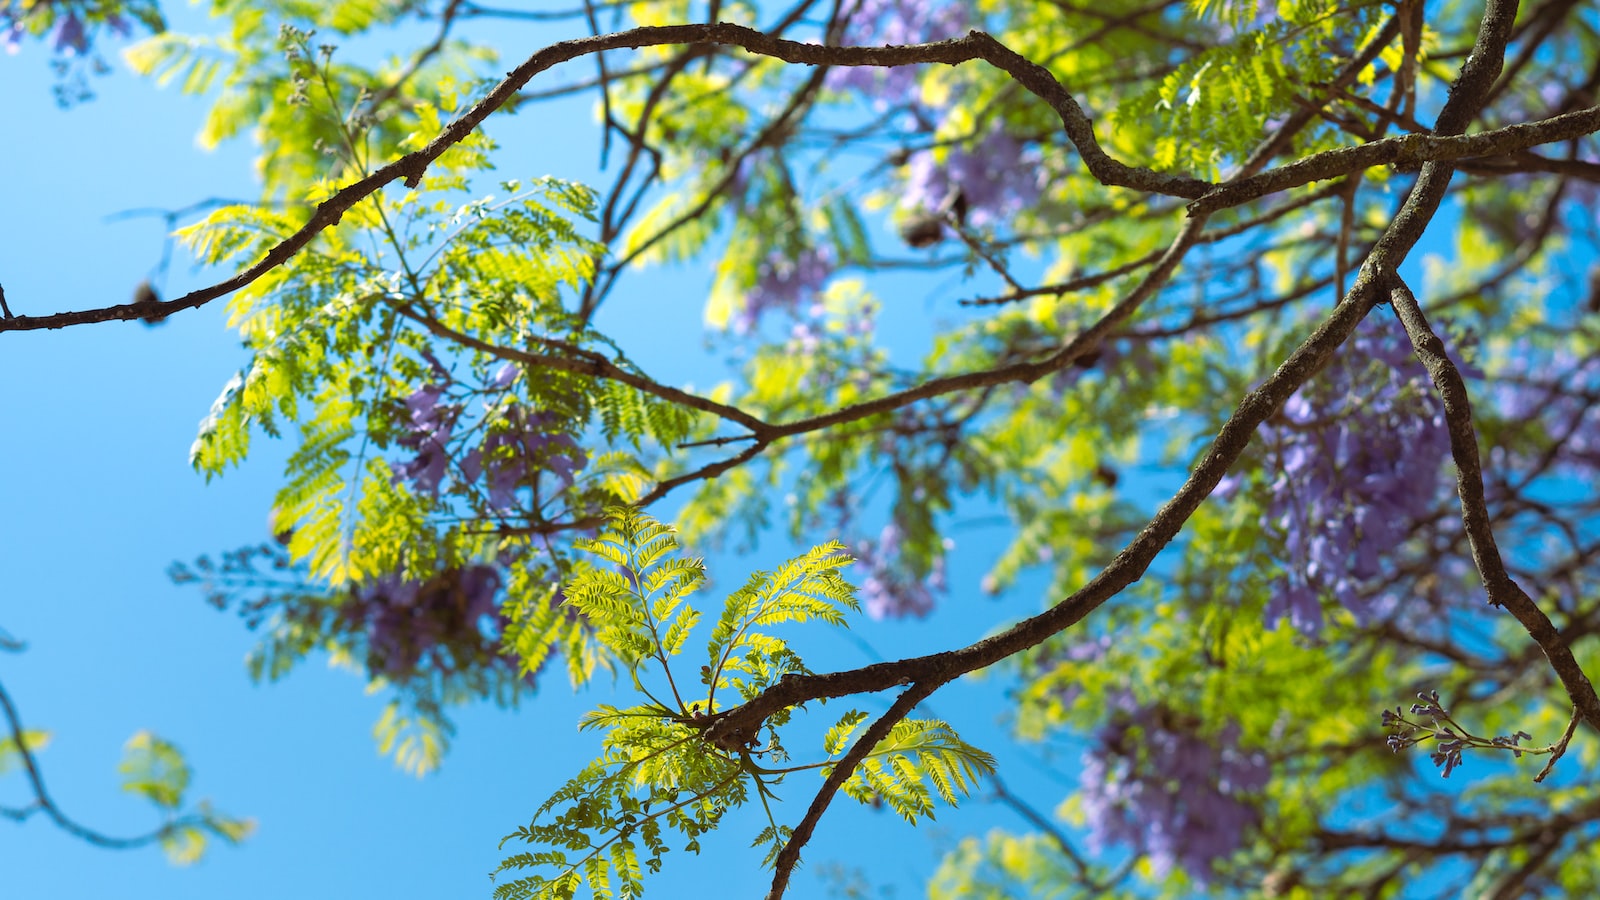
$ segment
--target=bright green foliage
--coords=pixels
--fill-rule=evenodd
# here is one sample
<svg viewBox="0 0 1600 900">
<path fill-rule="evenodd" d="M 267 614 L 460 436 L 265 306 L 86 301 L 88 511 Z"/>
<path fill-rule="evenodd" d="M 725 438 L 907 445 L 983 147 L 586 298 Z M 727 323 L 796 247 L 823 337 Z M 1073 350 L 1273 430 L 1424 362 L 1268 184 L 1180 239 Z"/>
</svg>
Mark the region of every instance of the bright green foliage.
<svg viewBox="0 0 1600 900">
<path fill-rule="evenodd" d="M 0 738 L 0 777 L 23 766 L 22 749 L 34 754 L 50 745 L 51 732 L 35 729 L 29 729 L 22 732 L 20 740 L 10 735 Z"/>
<path fill-rule="evenodd" d="M 992 756 L 962 741 L 946 723 L 934 720 L 905 720 L 896 724 L 885 739 L 879 743 L 845 783 L 842 791 L 862 802 L 883 802 L 913 825 L 919 817 L 933 818 L 933 792 L 948 804 L 955 805 L 961 796 L 969 794 L 983 775 L 993 774 L 996 762 Z"/>
<path fill-rule="evenodd" d="M 996 829 L 984 835 L 963 838 L 957 848 L 946 856 L 930 882 L 928 895 L 931 900 L 1004 900 L 1021 896 L 1051 900 L 1055 898 L 1081 896 L 1069 886 L 1077 872 L 1072 869 L 1049 837 L 1042 834 L 1016 835 Z"/>
<path fill-rule="evenodd" d="M 345 0 L 338 2 L 212 0 L 212 11 L 232 24 L 226 35 L 206 36 L 159 33 L 127 49 L 124 57 L 134 70 L 193 94 L 215 93 L 216 99 L 198 137 L 203 146 L 213 146 L 248 131 L 264 148 L 257 164 L 267 196 L 299 201 L 303 186 L 331 176 L 338 178 L 378 161 L 427 120 L 418 114 L 428 105 L 454 105 L 456 93 L 474 68 L 492 60 L 493 53 L 450 40 L 413 72 L 394 57 L 375 67 L 332 62 L 333 44 L 311 41 L 319 30 L 345 36 L 389 23 L 408 12 L 409 4 L 395 0 Z M 417 103 L 399 114 L 370 115 L 364 107 L 374 96 L 402 91 Z M 336 170 L 328 171 L 331 150 Z"/>
<path fill-rule="evenodd" d="M 124 777 L 124 790 L 144 796 L 159 807 L 170 810 L 180 806 L 191 776 L 191 771 L 179 750 L 172 744 L 148 732 L 140 732 L 128 741 L 124 760 L 119 767 Z"/>
<path fill-rule="evenodd" d="M 380 719 L 372 729 L 380 753 L 393 756 L 397 765 L 403 770 L 419 776 L 429 773 L 439 766 L 447 749 L 454 726 L 437 711 L 431 716 L 425 712 L 415 715 L 405 714 L 397 701 L 386 705 Z"/>
<path fill-rule="evenodd" d="M 844 626 L 846 611 L 857 609 L 853 588 L 839 573 L 851 560 L 838 544 L 823 544 L 769 572 L 758 572 L 726 598 L 707 645 L 709 662 L 699 671 L 704 700 L 672 668 L 701 617 L 691 600 L 706 578 L 702 561 L 680 556 L 676 530 L 626 506 L 609 510 L 609 528 L 597 537 L 574 542 L 595 561 L 578 565 L 564 588 L 565 606 L 583 615 L 603 652 L 594 661 L 626 674 L 643 703 L 624 709 L 604 703 L 585 717 L 579 727 L 603 732 L 602 754 L 546 801 L 530 822 L 505 838 L 550 848 L 508 856 L 497 871 L 545 870 L 497 885 L 496 898 L 568 898 L 583 884 L 597 897 L 635 897 L 641 893 L 640 866 L 658 872 L 672 844 L 697 853 L 699 838 L 754 795 L 767 811 L 768 825 L 754 840 L 768 847 L 768 863 L 791 834 L 768 804 L 788 775 L 810 769 L 831 772 L 830 762 L 792 765 L 780 738 L 791 709 L 769 717 L 761 735 L 731 753 L 704 740 L 700 733 L 721 713 L 788 675 L 808 671 L 787 641 L 766 629 L 774 625 L 815 621 Z M 843 790 L 861 802 L 885 801 L 909 820 L 931 815 L 934 793 L 952 805 L 995 767 L 991 756 L 966 744 L 943 722 L 905 720 L 873 748 Z M 826 734 L 823 751 L 831 759 L 843 753 L 866 714 L 852 711 Z"/>
<path fill-rule="evenodd" d="M 119 766 L 125 791 L 146 798 L 171 820 L 183 806 L 192 771 L 180 750 L 173 744 L 143 730 L 130 738 L 124 749 L 124 757 Z M 184 865 L 196 862 L 204 855 L 209 838 L 214 836 L 229 844 L 237 843 L 254 832 L 253 820 L 231 818 L 216 812 L 203 800 L 197 805 L 199 814 L 168 825 L 158 833 L 159 843 L 173 864 Z"/>
<path fill-rule="evenodd" d="M 380 745 L 419 774 L 436 766 L 451 730 L 442 709 L 474 696 L 515 696 L 554 645 L 585 675 L 595 659 L 588 624 L 548 604 L 561 553 L 539 537 L 538 524 L 579 509 L 636 499 L 659 477 L 655 457 L 699 428 L 689 411 L 625 385 L 569 372 L 528 375 L 525 360 L 602 358 L 629 372 L 637 368 L 562 306 L 562 295 L 586 285 L 603 250 L 581 235 L 580 223 L 594 215 L 596 198 L 583 186 L 549 179 L 503 182 L 497 195 L 458 201 L 494 145 L 479 135 L 446 153 L 416 190 L 381 194 L 349 213 L 295 258 L 229 299 L 230 316 L 253 356 L 213 405 L 190 452 L 194 467 L 209 478 L 244 460 L 256 429 L 271 436 L 299 432 L 273 511 L 273 529 L 285 536 L 288 560 L 304 573 L 304 587 L 282 595 L 284 613 L 273 617 L 252 667 L 258 677 L 279 677 L 308 652 L 321 648 L 370 664 L 372 650 L 340 592 L 359 593 L 386 576 L 418 581 L 483 560 L 526 557 L 526 565 L 510 568 L 503 634 L 525 667 L 519 676 L 465 657 L 452 670 L 371 671 L 400 690 L 404 703 L 389 708 L 377 730 Z M 312 87 L 301 120 L 335 122 L 334 157 L 346 171 L 365 172 L 369 143 L 390 141 L 369 123 L 343 111 L 350 74 L 331 66 L 329 51 L 311 63 L 307 34 L 291 31 L 285 36 L 291 63 L 305 68 Z M 299 212 L 230 205 L 181 232 L 205 263 L 237 266 L 257 258 L 298 226 Z M 582 470 L 566 481 L 532 476 L 538 508 L 510 502 L 501 473 L 533 463 L 517 443 L 533 422 L 554 440 L 547 450 Z M 411 108 L 417 128 L 396 143 L 405 148 L 442 128 L 447 110 L 421 100 Z M 436 449 L 417 424 L 429 413 L 448 418 L 448 443 Z M 610 446 L 588 457 L 571 438 L 592 429 Z M 447 453 L 432 476 L 411 454 Z M 308 203 L 332 190 L 329 182 L 310 186 Z M 498 537 L 478 525 L 484 520 L 500 523 Z M 275 131 L 274 140 L 293 143 L 292 135 Z"/>
<path fill-rule="evenodd" d="M 854 708 L 831 722 L 818 755 L 791 762 L 793 709 L 773 714 L 750 743 L 730 749 L 702 739 L 711 721 L 807 666 L 787 623 L 843 624 L 858 598 L 842 576 L 847 544 L 860 559 L 861 605 L 882 617 L 927 613 L 966 515 L 1003 526 L 989 571 L 951 599 L 1043 585 L 1041 607 L 1081 589 L 1136 536 L 1239 404 L 1324 319 L 1409 191 L 1413 173 L 1374 166 L 1217 212 L 1166 282 L 1071 366 L 1030 379 L 997 377 L 773 439 L 697 408 L 725 404 L 782 429 L 950 377 L 993 375 L 1045 359 L 1124 301 L 1187 222 L 1183 199 L 1101 185 L 1064 137 L 1059 116 L 1000 70 L 977 63 L 852 74 L 698 45 L 607 52 L 608 191 L 552 180 L 488 183 L 499 148 L 482 129 L 435 161 L 417 190 L 391 185 L 229 301 L 251 359 L 211 409 L 191 458 L 208 478 L 244 461 L 258 432 L 295 441 L 272 520 L 283 569 L 250 573 L 270 597 L 239 604 L 264 635 L 251 672 L 272 679 L 321 651 L 393 694 L 374 733 L 382 749 L 419 774 L 441 763 L 455 705 L 485 698 L 511 705 L 557 665 L 578 685 L 607 670 L 623 692 L 584 717 L 603 750 L 511 837 L 531 846 L 503 862 L 499 897 L 636 896 L 669 849 L 691 848 L 732 809 L 759 798 L 768 816 L 754 840 L 771 862 L 792 835 L 769 801 L 806 769 L 829 773 L 871 724 Z M 1479 733 L 1560 735 L 1567 704 L 1520 625 L 1483 605 L 1448 479 L 1359 589 L 1385 613 L 1367 621 L 1324 590 L 1309 599 L 1321 625 L 1303 630 L 1270 614 L 1290 576 L 1322 579 L 1291 554 L 1289 515 L 1263 511 L 1295 490 L 1280 447 L 1258 438 L 1150 569 L 1085 619 L 1005 662 L 1019 742 L 1088 741 L 1112 780 L 1145 788 L 1144 823 L 1085 858 L 1071 847 L 1123 811 L 1066 790 L 1029 818 L 1040 833 L 964 839 L 934 879 L 934 896 L 1406 895 L 1400 879 L 1447 882 L 1461 865 L 1481 866 L 1467 893 L 1506 894 L 1529 862 L 1549 896 L 1595 893 L 1593 794 L 1573 783 L 1533 787 L 1515 758 L 1448 797 L 1416 756 L 1388 753 L 1378 712 L 1436 687 Z M 951 37 L 975 26 L 1049 71 L 1083 108 L 1107 154 L 1130 166 L 1221 180 L 1266 145 L 1273 165 L 1428 127 L 1478 27 L 1471 4 L 1226 0 L 979 3 L 843 3 L 828 35 L 813 4 L 783 34 L 823 44 Z M 1428 275 L 1413 287 L 1468 376 L 1498 531 L 1515 570 L 1593 672 L 1594 502 L 1561 511 L 1543 483 L 1581 422 L 1539 419 L 1562 402 L 1593 406 L 1596 301 L 1579 227 L 1594 201 L 1594 138 L 1466 163 L 1412 261 Z M 266 203 L 220 209 L 182 233 L 204 263 L 235 271 L 303 224 L 316 202 L 435 136 L 502 72 L 491 49 L 454 40 L 377 63 L 350 61 L 310 33 L 365 36 L 438 6 L 374 1 L 215 3 L 229 29 L 217 38 L 159 35 L 129 53 L 139 71 L 214 99 L 203 142 L 256 132 Z M 594 325 L 617 281 L 670 264 L 708 271 L 703 307 L 638 313 L 702 317 L 735 365 L 696 405 L 651 379 Z M 1590 105 L 1595 35 L 1583 4 L 1522 5 L 1508 71 L 1472 131 Z M 996 763 L 935 720 L 901 720 L 843 780 L 845 793 L 915 822 L 971 791 Z M 1262 780 L 1233 796 L 1236 839 L 1197 865 L 1160 868 L 1149 842 L 1185 825 L 1181 791 L 1209 774 L 1142 772 L 1172 735 L 1249 760 Z M 690 540 L 754 542 L 775 527 L 815 549 L 705 605 L 703 563 L 681 555 L 676 532 L 634 507 L 685 500 L 672 514 Z M 469 572 L 504 578 L 471 623 L 395 614 L 421 595 L 459 613 Z M 705 7 L 674 0 L 604 8 L 640 26 L 701 21 Z M 1432 845 L 1441 809 L 1488 844 Z M 1574 823 L 1547 866 L 1532 823 Z M 770 27 L 779 10 L 731 3 L 718 16 Z M 1326 423 L 1276 412 L 1262 428 L 1309 434 Z M 1577 740 L 1563 763 L 1593 764 L 1594 742 Z M 1324 479 L 1334 488 L 1384 475 L 1380 467 Z M 1594 481 L 1582 467 L 1552 478 L 1573 491 Z M 910 34 L 852 15 L 914 18 Z M 1368 826 L 1375 797 L 1404 812 Z M 1397 337 L 1399 324 L 1381 308 L 1366 323 Z M 898 333 L 934 321 L 926 348 Z M 506 39 L 518 57 L 547 41 Z M 1369 47 L 1375 61 L 1334 82 Z M 1520 415 L 1499 405 L 1533 389 Z M 395 637 L 441 633 L 424 649 Z M 525 97 L 562 83 L 538 76 Z"/>
</svg>

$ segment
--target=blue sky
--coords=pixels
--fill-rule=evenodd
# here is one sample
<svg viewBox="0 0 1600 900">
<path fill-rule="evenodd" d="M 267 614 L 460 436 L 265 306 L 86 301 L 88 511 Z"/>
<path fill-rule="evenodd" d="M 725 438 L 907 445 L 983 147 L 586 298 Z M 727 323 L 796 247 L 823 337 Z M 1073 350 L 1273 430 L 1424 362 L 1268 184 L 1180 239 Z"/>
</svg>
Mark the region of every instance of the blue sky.
<svg viewBox="0 0 1600 900">
<path fill-rule="evenodd" d="M 92 848 L 41 821 L 0 825 L 0 853 L 8 895 L 42 897 L 486 897 L 499 841 L 585 760 L 593 744 L 574 725 L 599 693 L 576 697 L 557 679 L 519 711 L 480 706 L 460 711 L 456 744 L 440 773 L 418 781 L 378 756 L 369 732 L 385 698 L 365 693 L 362 679 L 314 660 L 277 685 L 252 685 L 241 664 L 254 639 L 237 620 L 206 607 L 197 592 L 172 586 L 163 573 L 168 562 L 259 541 L 286 446 L 262 442 L 247 466 L 207 485 L 186 463 L 196 424 L 243 357 L 215 303 L 151 329 L 132 323 L 0 336 L 0 627 L 30 644 L 26 654 L 0 656 L 0 677 L 29 725 L 54 732 L 40 759 L 56 802 L 79 821 L 112 835 L 144 832 L 157 821 L 147 803 L 119 792 L 115 767 L 125 740 L 149 728 L 182 746 L 197 773 L 192 795 L 259 821 L 259 832 L 239 849 L 218 848 L 198 867 L 175 869 L 157 851 L 113 852 Z M 0 144 L 0 282 L 15 313 L 35 314 L 124 302 L 161 257 L 163 222 L 154 217 L 107 217 L 142 208 L 177 208 L 212 197 L 251 199 L 257 190 L 245 141 L 205 154 L 193 142 L 205 105 L 120 72 L 94 81 L 98 100 L 64 112 L 54 105 L 46 50 L 30 44 L 18 56 L 0 56 L 0 110 L 9 135 Z M 840 800 L 809 849 L 793 897 L 823 895 L 816 873 L 832 862 L 857 867 L 911 897 L 956 836 L 996 824 L 1023 827 L 1009 812 L 978 800 L 919 829 Z M 699 314 L 710 271 L 696 269 L 636 278 L 600 321 L 646 369 L 666 381 L 710 383 L 720 370 L 704 346 Z M 897 657 L 966 642 L 1038 606 L 1023 590 L 1007 602 L 983 599 L 976 587 L 994 546 L 963 534 L 944 611 L 923 624 L 858 624 L 857 633 L 884 655 Z M 586 100 L 498 126 L 504 175 L 591 178 L 599 137 Z M 999 755 L 1010 786 L 1048 810 L 1076 777 L 1075 765 L 1048 771 L 1037 753 L 1008 747 L 993 724 L 1002 683 L 992 680 L 949 687 L 932 704 L 967 737 Z M 747 843 L 758 825 L 733 822 L 697 860 L 675 859 L 651 891 L 661 897 L 701 895 L 709 882 L 724 896 L 759 896 L 767 881 Z M 869 661 L 852 640 L 819 630 L 804 647 L 814 669 L 840 668 Z M 712 557 L 713 574 L 730 583 L 793 549 L 772 539 L 750 558 Z M 908 303 L 890 322 L 903 348 L 925 335 L 929 311 Z M 167 286 L 169 296 L 214 280 L 188 265 L 178 250 Z M 27 802 L 20 778 L 0 776 L 0 804 Z M 666 295 L 672 308 L 641 317 L 629 299 Z M 811 795 L 802 779 L 783 813 L 792 823 Z M 179 25 L 206 27 L 180 8 Z"/>
</svg>

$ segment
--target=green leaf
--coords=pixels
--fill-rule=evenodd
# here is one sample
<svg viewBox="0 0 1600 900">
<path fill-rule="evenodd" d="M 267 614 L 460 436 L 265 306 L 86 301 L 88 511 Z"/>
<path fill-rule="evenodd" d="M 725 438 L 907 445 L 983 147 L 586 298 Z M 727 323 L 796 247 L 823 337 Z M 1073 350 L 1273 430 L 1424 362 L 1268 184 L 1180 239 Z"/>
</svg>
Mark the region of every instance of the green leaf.
<svg viewBox="0 0 1600 900">
<path fill-rule="evenodd" d="M 124 746 L 124 757 L 118 768 L 123 777 L 123 790 L 141 795 L 165 810 L 176 810 L 181 806 L 192 775 L 191 770 L 178 747 L 148 731 L 139 731 Z"/>
<path fill-rule="evenodd" d="M 20 741 L 13 734 L 0 738 L 0 777 L 23 766 L 23 756 L 21 751 L 25 749 L 29 754 L 34 754 L 50 745 L 51 733 L 43 730 L 27 729 L 21 732 Z"/>
</svg>

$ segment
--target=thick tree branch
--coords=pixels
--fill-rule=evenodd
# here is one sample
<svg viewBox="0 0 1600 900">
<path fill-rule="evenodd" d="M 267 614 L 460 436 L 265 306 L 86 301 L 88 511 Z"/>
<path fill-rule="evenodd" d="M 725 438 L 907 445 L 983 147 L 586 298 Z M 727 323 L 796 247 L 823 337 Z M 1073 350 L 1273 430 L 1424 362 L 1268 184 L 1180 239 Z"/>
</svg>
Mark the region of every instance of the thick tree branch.
<svg viewBox="0 0 1600 900">
<path fill-rule="evenodd" d="M 796 676 L 784 679 L 744 705 L 719 714 L 705 734 L 713 743 L 756 731 L 770 714 L 809 700 L 885 690 L 901 684 L 936 687 L 972 671 L 984 668 L 1040 643 L 1077 622 L 1142 577 L 1156 556 L 1175 536 L 1247 447 L 1256 427 L 1277 411 L 1284 401 L 1331 358 L 1379 298 L 1379 285 L 1369 272 L 1362 271 L 1346 300 L 1260 387 L 1245 396 L 1179 490 L 1124 549 L 1087 584 L 1045 612 L 1017 624 L 1003 632 L 959 649 L 833 673 Z"/>
<path fill-rule="evenodd" d="M 1352 147 L 1330 150 L 1220 187 L 1188 206 L 1191 214 L 1205 214 L 1244 203 L 1267 195 L 1322 180 L 1334 178 L 1381 165 L 1413 166 L 1419 163 L 1504 157 L 1524 159 L 1523 153 L 1533 146 L 1564 141 L 1600 131 L 1600 105 L 1533 122 L 1523 123 L 1466 136 L 1446 136 L 1407 134 Z"/>
</svg>

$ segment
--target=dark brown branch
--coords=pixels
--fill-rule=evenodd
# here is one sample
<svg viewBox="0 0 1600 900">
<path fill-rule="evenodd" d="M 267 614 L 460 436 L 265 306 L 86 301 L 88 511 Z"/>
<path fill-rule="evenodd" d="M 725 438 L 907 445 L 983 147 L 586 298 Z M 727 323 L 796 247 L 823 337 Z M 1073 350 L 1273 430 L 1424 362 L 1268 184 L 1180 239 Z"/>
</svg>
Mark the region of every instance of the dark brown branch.
<svg viewBox="0 0 1600 900">
<path fill-rule="evenodd" d="M 1280 191 L 1382 165 L 1412 166 L 1426 162 L 1441 162 L 1474 158 L 1514 157 L 1534 146 L 1569 140 L 1600 130 L 1600 105 L 1533 122 L 1516 124 L 1467 136 L 1406 134 L 1353 147 L 1332 149 L 1221 187 L 1189 205 L 1190 214 L 1210 213 Z"/>
<path fill-rule="evenodd" d="M 1543 782 L 1553 770 L 1557 762 L 1565 753 L 1576 730 L 1576 726 L 1582 717 L 1580 709 L 1575 706 L 1571 717 L 1562 737 L 1554 746 L 1549 759 L 1546 764 L 1534 778 L 1535 782 Z"/>
<path fill-rule="evenodd" d="M 347 211 L 388 184 L 401 179 L 409 187 L 416 187 L 433 161 L 472 132 L 539 73 L 580 56 L 611 50 L 682 44 L 717 44 L 733 46 L 787 62 L 812 65 L 888 67 L 934 63 L 953 65 L 980 59 L 1007 73 L 1053 108 L 1091 173 L 1105 185 L 1198 200 L 1213 187 L 1209 182 L 1125 165 L 1109 156 L 1095 138 L 1091 121 L 1073 97 L 1047 69 L 1020 56 L 984 32 L 974 31 L 963 37 L 935 43 L 885 47 L 830 47 L 779 39 L 753 29 L 725 22 L 640 28 L 552 44 L 533 54 L 478 102 L 422 148 L 380 168 L 321 202 L 307 223 L 250 266 L 230 278 L 162 304 L 162 316 L 201 305 L 245 287 L 294 256 L 324 230 L 338 223 Z M 0 320 L 0 332 L 52 329 L 89 323 L 147 318 L 151 310 L 132 304 L 39 316 L 18 316 Z"/>
<path fill-rule="evenodd" d="M 770 714 L 809 700 L 880 691 L 905 683 L 932 689 L 969 672 L 979 670 L 1040 643 L 1076 623 L 1137 580 L 1210 493 L 1247 446 L 1257 426 L 1277 411 L 1285 400 L 1328 361 L 1378 299 L 1378 285 L 1365 269 L 1348 297 L 1316 331 L 1260 387 L 1245 396 L 1180 489 L 1099 574 L 1055 606 L 1000 633 L 959 649 L 833 673 L 806 675 L 784 679 L 744 705 L 721 713 L 705 734 L 712 742 L 743 733 L 753 733 Z"/>
<path fill-rule="evenodd" d="M 1554 159 L 1530 152 L 1523 152 L 1508 157 L 1482 160 L 1464 161 L 1458 164 L 1459 170 L 1473 174 L 1504 175 L 1530 173 L 1554 174 L 1600 184 L 1600 164 L 1576 159 Z"/>
<path fill-rule="evenodd" d="M 704 735 L 713 744 L 737 740 L 739 735 L 756 733 L 770 714 L 810 700 L 876 692 L 906 683 L 931 690 L 964 674 L 979 670 L 1034 646 L 1073 625 L 1139 579 L 1242 454 L 1258 426 L 1277 411 L 1293 392 L 1324 366 L 1380 298 L 1400 265 L 1420 238 L 1448 190 L 1451 172 L 1447 164 L 1428 163 L 1385 233 L 1378 240 L 1347 295 L 1326 319 L 1259 388 L 1245 395 L 1179 489 L 1135 537 L 1093 578 L 1053 607 L 1002 632 L 959 649 L 837 672 L 787 677 L 743 705 L 718 714 Z M 1510 25 L 1514 2 L 1491 0 L 1479 32 L 1480 51 L 1465 64 L 1439 121 L 1454 122 L 1483 90 L 1482 82 L 1494 79 Z M 1477 85 L 1476 93 L 1456 91 L 1462 84 Z"/>
<path fill-rule="evenodd" d="M 897 698 L 890 708 L 863 733 L 834 767 L 776 859 L 772 884 L 767 900 L 780 900 L 794 869 L 798 863 L 800 850 L 808 841 L 837 791 L 853 774 L 856 768 L 897 723 L 906 717 L 919 702 L 934 692 L 943 682 L 914 684 Z"/>
<path fill-rule="evenodd" d="M 1421 362 L 1426 367 L 1444 406 L 1452 453 L 1457 469 L 1457 488 L 1461 503 L 1462 520 L 1475 564 L 1481 576 L 1490 603 L 1507 609 L 1541 648 L 1572 701 L 1592 727 L 1600 730 L 1600 697 L 1569 648 L 1567 640 L 1526 592 L 1510 576 L 1499 550 L 1485 500 L 1482 469 L 1466 384 L 1408 288 L 1395 276 L 1389 287 L 1389 298 Z"/>
<path fill-rule="evenodd" d="M 722 418 L 750 429 L 757 437 L 773 433 L 775 427 L 740 409 L 665 385 L 616 364 L 597 353 L 564 342 L 549 340 L 543 342 L 569 355 L 540 354 L 496 345 L 453 328 L 408 304 L 394 302 L 390 305 L 403 316 L 417 323 L 435 336 L 501 359 L 526 365 L 587 375 L 597 378 L 616 381 L 677 404 Z"/>
</svg>

